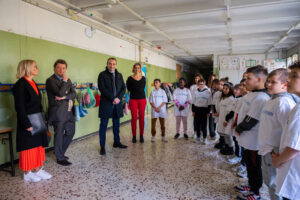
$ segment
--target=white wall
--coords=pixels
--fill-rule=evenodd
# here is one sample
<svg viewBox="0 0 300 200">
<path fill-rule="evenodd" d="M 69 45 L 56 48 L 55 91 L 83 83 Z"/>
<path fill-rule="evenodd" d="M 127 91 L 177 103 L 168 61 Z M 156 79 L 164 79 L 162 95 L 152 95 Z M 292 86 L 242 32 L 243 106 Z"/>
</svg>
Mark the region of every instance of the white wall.
<svg viewBox="0 0 300 200">
<path fill-rule="evenodd" d="M 0 30 L 12 32 L 19 34 L 51 41 L 76 47 L 123 58 L 136 61 L 139 61 L 139 57 L 138 46 L 129 42 L 120 39 L 100 31 L 97 31 L 93 38 L 87 38 L 84 33 L 84 30 L 87 26 L 56 14 L 24 2 L 20 0 L 0 0 Z M 144 50 L 145 56 L 148 57 L 148 63 L 176 70 L 176 61 L 164 55 L 159 55 L 158 53 L 148 50 Z"/>
<path fill-rule="evenodd" d="M 292 55 L 297 53 L 299 57 L 300 55 L 300 42 L 299 44 L 293 47 L 287 51 L 287 57 L 293 56 Z"/>
</svg>

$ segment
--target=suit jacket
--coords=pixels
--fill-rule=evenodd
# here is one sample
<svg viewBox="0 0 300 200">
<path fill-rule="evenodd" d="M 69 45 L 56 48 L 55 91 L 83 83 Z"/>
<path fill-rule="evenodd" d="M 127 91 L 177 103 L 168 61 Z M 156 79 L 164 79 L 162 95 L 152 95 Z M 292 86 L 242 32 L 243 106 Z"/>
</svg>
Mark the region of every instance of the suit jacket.
<svg viewBox="0 0 300 200">
<path fill-rule="evenodd" d="M 56 74 L 54 74 L 46 80 L 46 87 L 49 105 L 48 114 L 49 121 L 50 123 L 60 121 L 60 122 L 69 120 L 68 113 L 68 100 L 72 100 L 74 104 L 74 100 L 76 97 L 76 92 L 74 88 L 70 79 L 66 82 L 57 78 Z M 66 96 L 66 100 L 61 100 L 59 101 L 55 100 L 55 96 L 61 97 Z M 73 115 L 75 115 L 74 105 L 72 111 Z"/>
<path fill-rule="evenodd" d="M 123 104 L 122 99 L 125 93 L 126 89 L 126 87 L 123 79 L 122 74 L 115 70 L 115 79 L 116 91 L 116 95 L 114 95 L 113 77 L 112 73 L 109 72 L 107 68 L 105 70 L 99 74 L 98 79 L 98 86 L 101 93 L 101 96 L 99 110 L 99 117 L 102 118 L 111 118 L 115 117 L 119 118 L 123 117 Z M 120 99 L 120 103 L 116 105 L 111 104 L 115 98 L 119 98 Z M 113 112 L 115 106 L 116 111 L 114 114 Z"/>
<path fill-rule="evenodd" d="M 39 94 L 38 96 L 32 86 L 28 83 L 26 79 L 22 78 L 16 82 L 13 88 L 13 92 L 15 103 L 15 108 L 17 115 L 17 125 L 16 144 L 18 152 L 30 149 L 41 146 L 46 147 L 48 146 L 48 142 L 46 132 L 44 134 L 36 135 L 32 136 L 30 132 L 26 130 L 32 126 L 27 116 L 29 114 L 43 112 L 41 101 L 41 94 L 38 89 Z"/>
</svg>

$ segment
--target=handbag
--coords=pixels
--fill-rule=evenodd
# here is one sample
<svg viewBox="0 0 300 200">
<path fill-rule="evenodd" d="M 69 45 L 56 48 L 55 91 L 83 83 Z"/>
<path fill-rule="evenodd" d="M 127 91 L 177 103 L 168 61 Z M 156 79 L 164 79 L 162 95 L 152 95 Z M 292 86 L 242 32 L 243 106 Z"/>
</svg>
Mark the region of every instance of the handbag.
<svg viewBox="0 0 300 200">
<path fill-rule="evenodd" d="M 27 115 L 28 118 L 33 128 L 33 131 L 32 129 L 31 134 L 32 136 L 44 133 L 46 133 L 48 129 L 45 121 L 44 115 L 41 111 L 40 113 L 36 113 Z"/>
</svg>

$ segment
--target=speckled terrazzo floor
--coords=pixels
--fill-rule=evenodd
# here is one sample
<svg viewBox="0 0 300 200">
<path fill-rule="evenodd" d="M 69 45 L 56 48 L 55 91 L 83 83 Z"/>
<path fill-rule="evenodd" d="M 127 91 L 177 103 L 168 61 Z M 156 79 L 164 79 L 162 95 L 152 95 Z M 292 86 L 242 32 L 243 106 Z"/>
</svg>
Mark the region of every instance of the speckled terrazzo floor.
<svg viewBox="0 0 300 200">
<path fill-rule="evenodd" d="M 136 200 L 181 199 L 222 200 L 235 199 L 237 194 L 233 189 L 233 186 L 238 183 L 238 178 L 230 171 L 231 167 L 221 155 L 213 147 L 213 142 L 209 141 L 210 144 L 206 145 L 197 144 L 191 138 L 187 141 L 181 138 L 177 140 L 172 139 L 175 133 L 175 121 L 172 108 L 169 111 L 169 117 L 166 122 L 168 143 L 162 143 L 160 135 L 160 131 L 158 131 L 157 140 L 154 144 L 150 142 L 150 119 L 148 119 L 148 124 L 145 144 L 131 144 L 130 122 L 121 126 L 121 141 L 125 144 L 129 145 L 128 149 L 124 150 L 112 148 L 112 130 L 110 129 L 107 134 L 107 156 L 99 156 L 99 139 L 98 135 L 94 135 L 88 138 L 72 143 L 67 153 L 73 165 L 69 167 L 64 167 L 56 164 L 54 155 L 52 151 L 47 153 L 46 157 L 45 169 L 53 175 L 52 179 L 35 183 L 27 183 L 23 181 L 22 172 L 17 168 L 16 177 L 11 177 L 9 173 L 0 171 L 0 199 L 28 200 L 31 199 L 69 199 L 73 200 L 78 199 L 82 200 L 89 199 L 114 200 L 122 199 L 129 200 Z M 269 199 L 265 187 L 261 190 L 263 199 Z M 192 118 L 189 119 L 189 134 L 192 135 Z"/>
</svg>

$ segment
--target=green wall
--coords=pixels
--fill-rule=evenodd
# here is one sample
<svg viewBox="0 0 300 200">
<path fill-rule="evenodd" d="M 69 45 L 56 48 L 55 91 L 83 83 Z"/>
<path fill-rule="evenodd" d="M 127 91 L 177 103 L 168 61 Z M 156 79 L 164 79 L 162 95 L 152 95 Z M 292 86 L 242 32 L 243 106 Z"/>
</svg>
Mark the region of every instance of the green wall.
<svg viewBox="0 0 300 200">
<path fill-rule="evenodd" d="M 53 74 L 53 64 L 57 58 L 65 59 L 68 63 L 68 68 L 67 73 L 73 82 L 81 83 L 92 82 L 97 82 L 97 79 L 99 72 L 104 70 L 107 58 L 111 56 L 69 46 L 47 41 L 45 40 L 37 39 L 8 32 L 0 31 L 0 83 L 16 83 L 16 78 L 15 76 L 18 62 L 23 59 L 35 59 L 40 70 L 38 76 L 34 78 L 37 83 L 45 83 L 46 79 Z M 0 92 L 0 126 L 5 126 L 16 127 L 16 115 L 14 109 L 14 100 L 12 95 L 7 92 Z M 97 131 L 99 126 L 98 108 L 87 109 L 89 113 L 85 118 L 81 118 L 80 121 L 76 123 L 76 132 L 74 138 L 75 139 Z M 176 70 L 168 69 L 148 64 L 147 67 L 147 95 L 149 96 L 151 89 L 151 84 L 154 78 L 159 78 L 164 82 L 176 82 Z M 131 75 L 132 66 L 136 61 L 118 58 L 118 65 L 117 69 L 122 73 L 125 80 Z M 9 155 L 8 142 L 5 144 L 0 143 L 0 164 L 2 164 L 9 161 Z M 130 119 L 130 116 L 126 116 L 121 119 L 121 123 Z M 15 133 L 13 133 L 14 139 L 15 141 Z M 17 153 L 14 158 L 18 158 Z M 53 144 L 53 140 L 50 145 L 51 147 Z M 111 121 L 109 125 L 111 127 Z"/>
</svg>

